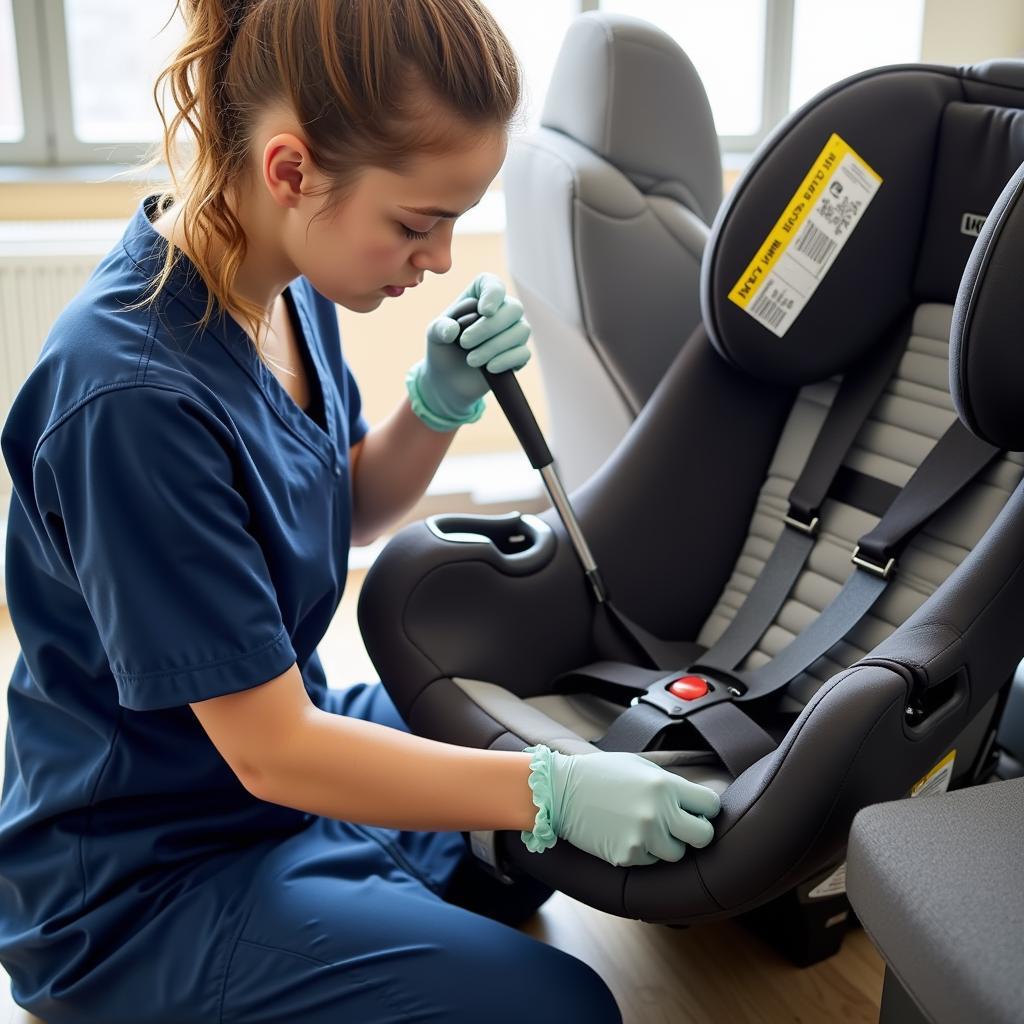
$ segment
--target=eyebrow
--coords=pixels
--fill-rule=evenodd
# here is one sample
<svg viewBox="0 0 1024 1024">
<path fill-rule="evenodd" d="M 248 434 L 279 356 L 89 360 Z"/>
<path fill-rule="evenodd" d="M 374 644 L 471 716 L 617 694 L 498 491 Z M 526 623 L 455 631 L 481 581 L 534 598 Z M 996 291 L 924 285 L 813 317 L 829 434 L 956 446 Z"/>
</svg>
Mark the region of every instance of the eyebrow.
<svg viewBox="0 0 1024 1024">
<path fill-rule="evenodd" d="M 432 216 L 449 219 L 455 219 L 462 215 L 461 213 L 453 212 L 435 207 L 417 207 L 401 206 L 401 208 L 411 212 L 427 216 Z M 479 200 L 468 208 L 471 209 L 479 204 Z"/>
</svg>

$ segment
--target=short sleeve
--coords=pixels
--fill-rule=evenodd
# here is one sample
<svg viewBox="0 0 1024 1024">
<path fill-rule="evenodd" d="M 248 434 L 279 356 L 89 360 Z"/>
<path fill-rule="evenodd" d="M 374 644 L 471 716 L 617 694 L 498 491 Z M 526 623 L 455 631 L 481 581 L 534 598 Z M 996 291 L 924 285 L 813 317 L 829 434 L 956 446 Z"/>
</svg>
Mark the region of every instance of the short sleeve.
<svg viewBox="0 0 1024 1024">
<path fill-rule="evenodd" d="M 180 391 L 144 385 L 116 388 L 90 398 L 42 438 L 33 465 L 33 483 L 38 510 L 48 534 L 79 585 L 105 650 L 122 705 L 135 711 L 176 706 L 246 689 L 277 677 L 297 659 L 283 621 L 263 550 L 248 529 L 248 503 L 234 485 L 236 440 L 233 431 L 201 403 Z"/>
<path fill-rule="evenodd" d="M 343 378 L 342 398 L 348 415 L 349 433 L 349 445 L 353 446 L 369 432 L 369 424 L 362 410 L 361 396 L 359 388 L 347 360 L 343 360 Z"/>
</svg>

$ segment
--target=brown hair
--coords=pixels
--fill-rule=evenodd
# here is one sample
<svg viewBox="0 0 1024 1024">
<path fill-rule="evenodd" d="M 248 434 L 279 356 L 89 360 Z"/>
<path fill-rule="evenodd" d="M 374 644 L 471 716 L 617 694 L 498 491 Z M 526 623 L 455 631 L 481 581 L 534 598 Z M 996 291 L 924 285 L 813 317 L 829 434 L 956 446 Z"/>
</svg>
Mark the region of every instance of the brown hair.
<svg viewBox="0 0 1024 1024">
<path fill-rule="evenodd" d="M 184 42 L 155 82 L 154 96 L 163 124 L 163 138 L 148 167 L 164 158 L 171 173 L 172 186 L 158 195 L 157 214 L 183 197 L 182 226 L 184 240 L 210 294 L 200 327 L 209 323 L 216 302 L 249 324 L 255 337 L 268 316 L 257 305 L 233 295 L 232 285 L 247 248 L 244 230 L 225 200 L 225 187 L 248 172 L 250 136 L 257 117 L 268 105 L 283 101 L 294 111 L 315 163 L 331 181 L 319 217 L 331 211 L 351 192 L 364 168 L 374 166 L 402 174 L 416 155 L 441 153 L 467 144 L 467 135 L 510 124 L 518 112 L 522 72 L 511 45 L 488 10 L 477 0 L 176 0 L 187 22 Z M 194 151 L 182 191 L 175 169 L 178 130 L 184 126 L 194 138 Z M 164 266 L 140 306 L 155 301 L 170 275 L 181 250 L 169 242 Z M 159 94 L 166 83 L 177 111 L 168 123 Z M 212 259 L 212 244 L 217 237 L 224 243 L 221 259 Z M 458 117 L 448 120 L 430 116 L 432 106 Z"/>
</svg>

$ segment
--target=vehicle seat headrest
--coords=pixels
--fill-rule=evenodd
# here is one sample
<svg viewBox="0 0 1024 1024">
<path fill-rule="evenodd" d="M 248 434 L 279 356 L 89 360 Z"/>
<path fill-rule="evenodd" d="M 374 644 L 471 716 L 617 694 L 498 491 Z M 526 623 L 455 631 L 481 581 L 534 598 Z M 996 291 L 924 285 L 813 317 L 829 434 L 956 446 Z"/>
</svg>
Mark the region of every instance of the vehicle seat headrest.
<svg viewBox="0 0 1024 1024">
<path fill-rule="evenodd" d="M 569 26 L 556 62 L 541 115 L 541 126 L 562 132 L 587 147 L 626 175 L 643 194 L 673 197 L 709 225 L 717 212 L 722 198 L 721 156 L 717 133 L 706 91 L 691 61 L 672 38 L 651 23 L 632 16 L 593 11 L 578 15 Z M 651 135 L 651 124 L 665 127 L 654 139 Z"/>
<path fill-rule="evenodd" d="M 702 267 L 701 302 L 705 328 L 715 348 L 730 364 L 760 379 L 795 387 L 843 373 L 871 350 L 887 342 L 918 305 L 926 302 L 953 303 L 979 229 L 1005 183 L 1024 160 L 1024 61 L 1006 61 L 956 68 L 922 64 L 893 66 L 865 72 L 828 88 L 778 126 L 758 150 L 722 206 L 712 228 Z"/>
<path fill-rule="evenodd" d="M 1024 164 L 1004 187 L 978 236 L 959 287 L 954 309 L 950 342 L 950 389 L 959 417 L 974 434 L 993 445 L 1013 451 L 1024 451 L 1024 325 L 1022 321 L 1021 296 L 1024 284 Z"/>
</svg>

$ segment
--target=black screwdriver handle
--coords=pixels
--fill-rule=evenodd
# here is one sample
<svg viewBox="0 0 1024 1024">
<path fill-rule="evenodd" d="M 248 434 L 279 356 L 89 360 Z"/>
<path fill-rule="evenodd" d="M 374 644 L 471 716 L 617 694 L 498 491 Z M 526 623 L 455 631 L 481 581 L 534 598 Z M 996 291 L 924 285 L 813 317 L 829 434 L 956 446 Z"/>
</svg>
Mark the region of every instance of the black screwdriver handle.
<svg viewBox="0 0 1024 1024">
<path fill-rule="evenodd" d="M 532 466 L 539 470 L 553 464 L 553 458 L 513 371 L 507 371 L 495 374 L 480 366 L 481 371 L 502 408 Z M 462 332 L 481 317 L 477 310 L 477 298 L 469 297 L 461 302 L 448 314 L 459 324 L 460 332 L 453 343 L 458 344 Z"/>
</svg>

